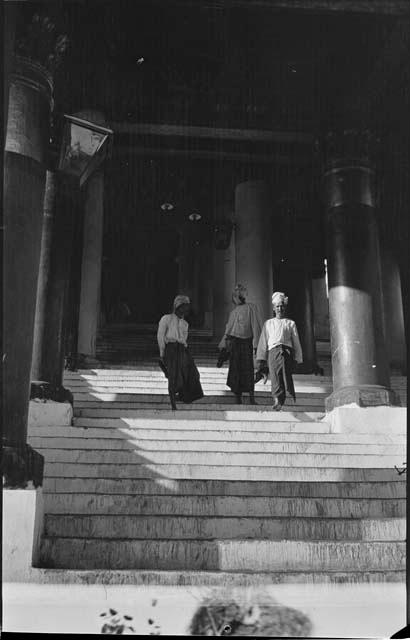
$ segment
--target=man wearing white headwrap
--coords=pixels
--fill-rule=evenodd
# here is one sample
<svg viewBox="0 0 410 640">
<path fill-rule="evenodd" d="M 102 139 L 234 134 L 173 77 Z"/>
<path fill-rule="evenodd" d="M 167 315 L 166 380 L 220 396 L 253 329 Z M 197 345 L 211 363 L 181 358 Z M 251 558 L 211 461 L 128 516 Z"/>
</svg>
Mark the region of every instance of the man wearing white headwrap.
<svg viewBox="0 0 410 640">
<path fill-rule="evenodd" d="M 227 384 L 235 394 L 237 403 L 241 405 L 243 392 L 250 392 L 250 404 L 255 404 L 254 393 L 254 366 L 253 355 L 256 350 L 262 326 L 262 322 L 257 307 L 253 304 L 246 302 L 247 290 L 243 285 L 237 284 L 233 292 L 232 299 L 235 305 L 230 315 L 225 329 L 225 333 L 219 345 L 220 350 L 226 349 L 229 354 L 229 367 Z"/>
<path fill-rule="evenodd" d="M 263 327 L 258 346 L 256 357 L 259 364 L 260 371 L 266 371 L 266 362 L 267 362 L 271 379 L 273 403 L 274 410 L 280 410 L 285 401 L 287 392 L 296 400 L 292 375 L 293 361 L 301 363 L 303 359 L 301 346 L 295 321 L 285 317 L 288 299 L 283 292 L 275 292 L 272 296 L 272 301 L 274 317 L 266 321 Z"/>
<path fill-rule="evenodd" d="M 203 397 L 203 391 L 201 386 L 199 373 L 187 346 L 189 324 L 184 320 L 189 310 L 190 300 L 188 296 L 177 295 L 173 304 L 173 313 L 162 316 L 158 325 L 157 338 L 160 355 L 160 365 L 168 379 L 168 388 L 172 409 L 176 410 L 176 399 L 180 400 L 187 404 Z"/>
</svg>

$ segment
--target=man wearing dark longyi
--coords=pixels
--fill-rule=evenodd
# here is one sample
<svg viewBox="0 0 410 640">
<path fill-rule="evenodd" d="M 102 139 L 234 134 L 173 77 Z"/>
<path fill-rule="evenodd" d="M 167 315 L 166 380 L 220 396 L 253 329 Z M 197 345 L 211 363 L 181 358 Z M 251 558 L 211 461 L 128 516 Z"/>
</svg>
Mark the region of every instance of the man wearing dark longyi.
<svg viewBox="0 0 410 640">
<path fill-rule="evenodd" d="M 203 392 L 200 381 L 200 375 L 187 346 L 189 324 L 184 320 L 189 310 L 190 300 L 187 296 L 179 295 L 174 299 L 173 313 L 165 315 L 161 318 L 158 327 L 157 338 L 160 355 L 160 366 L 168 379 L 168 388 L 172 409 L 176 409 L 176 399 L 186 403 L 190 403 L 203 397 Z"/>
</svg>

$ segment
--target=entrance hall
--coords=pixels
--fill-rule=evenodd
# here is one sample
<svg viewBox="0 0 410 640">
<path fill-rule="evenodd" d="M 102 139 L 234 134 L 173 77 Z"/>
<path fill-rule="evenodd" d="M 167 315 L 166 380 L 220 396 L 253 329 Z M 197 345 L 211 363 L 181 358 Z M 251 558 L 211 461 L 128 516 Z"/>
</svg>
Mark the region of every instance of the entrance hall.
<svg viewBox="0 0 410 640">
<path fill-rule="evenodd" d="M 8 513 L 4 562 L 6 581 L 218 586 L 321 584 L 332 598 L 330 585 L 405 584 L 406 557 L 406 387 L 408 328 L 410 27 L 407 1 L 204 0 L 75 2 L 6 2 L 5 77 L 7 107 L 4 168 L 5 260 L 3 481 Z M 238 282 L 246 287 L 264 322 L 272 316 L 272 292 L 281 290 L 289 296 L 288 315 L 297 323 L 304 357 L 294 370 L 296 402 L 288 399 L 280 412 L 273 411 L 272 394 L 262 380 L 255 385 L 255 404 L 237 404 L 227 385 L 228 366 L 217 367 L 218 346 L 232 308 L 232 292 Z M 191 298 L 188 346 L 198 368 L 204 396 L 194 403 L 170 406 L 167 381 L 158 363 L 157 325 L 179 293 Z"/>
</svg>

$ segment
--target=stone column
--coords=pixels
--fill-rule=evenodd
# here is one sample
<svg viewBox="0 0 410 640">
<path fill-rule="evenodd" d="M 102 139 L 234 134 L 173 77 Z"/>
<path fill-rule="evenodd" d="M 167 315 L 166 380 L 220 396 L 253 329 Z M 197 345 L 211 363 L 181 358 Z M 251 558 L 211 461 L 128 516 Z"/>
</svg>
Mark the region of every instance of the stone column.
<svg viewBox="0 0 410 640">
<path fill-rule="evenodd" d="M 6 137 L 8 116 L 9 98 L 10 76 L 13 69 L 13 56 L 16 28 L 16 23 L 19 11 L 19 8 L 15 2 L 3 2 L 3 33 L 4 37 L 3 44 L 4 63 L 3 70 L 3 113 L 4 135 L 4 140 Z"/>
<path fill-rule="evenodd" d="M 4 386 L 3 473 L 6 479 L 6 486 L 22 486 L 29 479 L 41 485 L 43 459 L 26 444 L 34 322 L 40 255 L 44 197 L 46 177 L 46 156 L 50 133 L 50 118 L 52 95 L 52 81 L 50 75 L 41 65 L 16 56 L 9 92 L 9 106 L 4 169 L 4 214 L 6 233 L 6 240 L 4 248 Z"/>
<path fill-rule="evenodd" d="M 236 256 L 236 282 L 242 284 L 247 287 L 249 296 L 248 301 L 257 304 L 263 322 L 271 316 L 272 270 L 270 221 L 271 207 L 270 198 L 267 184 L 262 180 L 243 182 L 237 186 L 235 192 L 235 234 Z"/>
<path fill-rule="evenodd" d="M 54 221 L 57 180 L 56 172 L 48 170 L 46 176 L 43 219 L 40 262 L 37 288 L 36 311 L 35 315 L 31 377 L 32 380 L 43 380 L 41 363 L 44 338 L 44 327 L 46 316 L 46 301 L 48 282 L 50 275 L 50 261 L 52 246 L 53 227 Z"/>
<path fill-rule="evenodd" d="M 183 224 L 179 231 L 178 269 L 178 293 L 189 296 L 193 301 L 194 279 L 194 254 L 192 237 L 190 237 L 188 224 Z"/>
<path fill-rule="evenodd" d="M 78 334 L 78 355 L 87 358 L 95 359 L 96 351 L 96 344 L 100 313 L 101 283 L 103 243 L 104 188 L 104 178 L 102 169 L 98 169 L 89 179 L 85 187 L 86 192 L 85 201 L 83 237 L 83 248 L 81 272 L 81 283 L 79 317 Z M 75 116 L 103 126 L 106 122 L 103 114 L 93 110 L 83 110 L 75 114 Z"/>
<path fill-rule="evenodd" d="M 326 341 L 330 340 L 329 325 L 329 308 L 326 287 L 326 277 L 323 269 L 322 273 L 318 272 L 314 273 L 312 281 L 313 298 L 314 306 L 314 319 L 315 335 L 317 340 Z"/>
<path fill-rule="evenodd" d="M 200 293 L 200 307 L 203 313 L 203 329 L 213 331 L 213 274 L 212 269 L 213 249 L 208 240 L 201 247 L 201 259 L 199 279 Z"/>
<path fill-rule="evenodd" d="M 383 332 L 382 311 L 380 253 L 375 207 L 375 173 L 371 160 L 371 138 L 366 135 L 345 132 L 337 136 L 328 135 L 326 166 L 324 176 L 324 197 L 326 208 L 328 274 L 331 347 L 334 391 L 326 401 L 326 409 L 330 410 L 337 406 L 355 403 L 361 406 L 389 405 L 395 403 L 395 395 L 390 388 L 390 383 Z"/>
<path fill-rule="evenodd" d="M 301 269 L 296 268 L 295 273 L 297 285 L 296 290 L 297 294 L 294 300 L 294 315 L 297 326 L 302 348 L 303 356 L 303 362 L 297 366 L 300 373 L 314 373 L 317 369 L 316 342 L 314 328 L 314 312 L 312 282 L 312 274 L 308 264 L 304 264 Z"/>
<path fill-rule="evenodd" d="M 216 238 L 216 245 L 213 251 L 213 328 L 215 338 L 219 341 L 222 338 L 229 315 L 233 308 L 232 295 L 235 284 L 236 272 L 235 235 L 232 231 L 229 239 L 229 229 L 226 235 L 226 240 L 219 243 Z M 226 209 L 222 212 L 228 220 L 231 216 L 230 209 Z"/>
<path fill-rule="evenodd" d="M 312 280 L 312 271 L 310 255 L 300 247 L 296 255 L 286 258 L 283 263 L 277 264 L 275 271 L 275 289 L 285 292 L 289 297 L 288 314 L 296 323 L 301 343 L 303 355 L 303 363 L 299 364 L 297 369 L 298 373 L 312 373 L 317 370 L 316 343 L 314 325 L 314 314 Z"/>
<path fill-rule="evenodd" d="M 203 230 L 200 222 L 194 222 L 188 221 L 181 226 L 179 231 L 180 235 L 180 242 L 178 256 L 178 293 L 189 296 L 191 303 L 191 314 L 189 318 L 190 323 L 193 328 L 197 328 L 201 322 L 202 311 L 201 288 L 200 282 L 204 275 L 201 269 L 201 258 L 203 254 L 203 248 L 201 238 L 201 234 Z"/>
<path fill-rule="evenodd" d="M 72 395 L 62 387 L 65 350 L 65 335 L 71 261 L 75 223 L 79 207 L 78 203 L 79 191 L 77 182 L 61 175 L 52 174 L 47 184 L 50 188 L 50 193 L 46 191 L 45 208 L 52 211 L 51 225 L 43 226 L 42 258 L 40 268 L 36 314 L 35 347 L 33 352 L 32 379 L 47 383 L 46 396 L 61 402 Z"/>
<path fill-rule="evenodd" d="M 100 169 L 88 180 L 85 206 L 81 284 L 79 321 L 78 340 L 78 353 L 85 356 L 95 357 L 100 305 L 100 297 L 103 239 L 103 207 L 104 191 L 103 174 Z"/>
<path fill-rule="evenodd" d="M 396 258 L 392 250 L 387 246 L 385 242 L 381 242 L 381 257 L 382 275 L 383 301 L 382 308 L 384 316 L 384 321 L 386 344 L 388 360 L 391 367 L 399 370 L 402 375 L 406 375 L 407 366 L 406 361 L 406 342 L 405 335 L 403 306 L 400 273 Z"/>
</svg>

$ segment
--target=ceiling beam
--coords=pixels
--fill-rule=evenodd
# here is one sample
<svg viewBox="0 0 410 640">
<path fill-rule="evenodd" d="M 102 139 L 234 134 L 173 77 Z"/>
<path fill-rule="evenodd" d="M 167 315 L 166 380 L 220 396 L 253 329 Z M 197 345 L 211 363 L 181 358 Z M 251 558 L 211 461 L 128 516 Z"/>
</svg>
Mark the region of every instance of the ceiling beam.
<svg viewBox="0 0 410 640">
<path fill-rule="evenodd" d="M 314 135 L 310 133 L 287 131 L 277 131 L 221 128 L 206 127 L 200 126 L 185 126 L 165 124 L 159 124 L 112 122 L 109 124 L 116 134 L 145 135 L 170 136 L 189 138 L 201 138 L 231 140 L 253 142 L 299 143 L 300 144 L 312 145 L 314 141 Z"/>
<path fill-rule="evenodd" d="M 176 0 L 175 4 L 195 6 L 199 8 L 217 10 L 241 8 L 253 10 L 258 9 L 286 10 L 301 11 L 312 13 L 354 13 L 396 15 L 410 15 L 409 0 Z M 165 0 L 151 0 L 151 2 L 161 3 Z"/>
<path fill-rule="evenodd" d="M 139 146 L 118 146 L 113 148 L 115 157 L 133 156 L 158 157 L 163 157 L 167 156 L 176 157 L 183 157 L 194 160 L 198 159 L 202 160 L 227 160 L 235 162 L 248 162 L 254 164 L 268 164 L 275 165 L 279 164 L 288 165 L 310 165 L 312 162 L 312 157 L 309 153 L 304 155 L 296 154 L 293 156 L 271 152 L 271 154 L 262 154 L 237 152 L 231 152 L 219 150 L 198 150 L 166 148 L 154 148 Z"/>
</svg>

